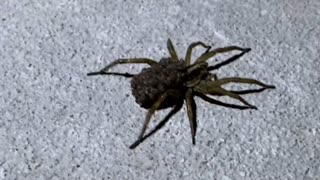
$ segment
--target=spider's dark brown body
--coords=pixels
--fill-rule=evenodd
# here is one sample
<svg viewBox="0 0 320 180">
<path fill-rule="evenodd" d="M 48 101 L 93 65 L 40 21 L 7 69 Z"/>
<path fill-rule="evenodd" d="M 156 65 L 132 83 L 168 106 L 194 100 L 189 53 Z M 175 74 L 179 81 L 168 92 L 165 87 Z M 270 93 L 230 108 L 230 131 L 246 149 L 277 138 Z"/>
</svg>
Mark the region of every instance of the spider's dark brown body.
<svg viewBox="0 0 320 180">
<path fill-rule="evenodd" d="M 163 58 L 156 64 L 154 64 L 149 67 L 145 68 L 138 74 L 133 77 L 131 81 L 132 94 L 135 98 L 137 103 L 143 108 L 148 109 L 156 102 L 160 95 L 164 93 L 169 90 L 173 92 L 174 95 L 168 95 L 159 108 L 160 109 L 171 107 L 175 105 L 177 101 L 183 100 L 185 93 L 187 89 L 184 85 L 184 80 L 187 75 L 186 67 L 183 61 L 173 61 L 169 58 Z"/>
<path fill-rule="evenodd" d="M 256 109 L 256 107 L 250 104 L 239 95 L 263 91 L 269 88 L 275 88 L 274 86 L 265 84 L 259 81 L 253 79 L 234 77 L 218 79 L 216 75 L 210 72 L 234 61 L 239 58 L 250 50 L 250 48 L 243 48 L 235 46 L 230 46 L 222 48 L 218 48 L 210 51 L 210 47 L 201 42 L 192 43 L 188 48 L 185 59 L 179 59 L 169 38 L 167 45 L 170 55 L 168 58 L 162 58 L 159 62 L 146 58 L 122 59 L 115 60 L 104 68 L 97 72 L 88 73 L 88 75 L 117 75 L 127 77 L 132 77 L 131 84 L 132 94 L 135 98 L 137 103 L 142 107 L 148 110 L 141 132 L 137 141 L 130 146 L 131 149 L 137 147 L 140 143 L 159 129 L 176 113 L 180 110 L 185 102 L 187 110 L 191 131 L 192 139 L 192 143 L 195 144 L 195 138 L 197 125 L 196 114 L 196 104 L 193 98 L 196 96 L 210 103 L 231 108 L 242 109 Z M 147 64 L 151 67 L 144 68 L 139 74 L 120 73 L 114 72 L 109 72 L 109 69 L 119 64 L 128 64 L 133 63 Z M 151 118 L 155 111 L 171 107 L 171 111 L 155 129 L 146 135 L 144 135 Z M 207 60 L 218 54 L 234 50 L 242 51 L 242 53 L 236 55 L 225 61 L 214 66 L 208 66 Z M 244 83 L 262 86 L 263 88 L 240 91 L 225 90 L 222 86 L 228 83 Z M 241 101 L 246 106 L 225 103 L 212 98 L 211 96 L 227 96 Z M 206 48 L 205 52 L 191 64 L 191 55 L 192 51 L 197 45 Z"/>
</svg>

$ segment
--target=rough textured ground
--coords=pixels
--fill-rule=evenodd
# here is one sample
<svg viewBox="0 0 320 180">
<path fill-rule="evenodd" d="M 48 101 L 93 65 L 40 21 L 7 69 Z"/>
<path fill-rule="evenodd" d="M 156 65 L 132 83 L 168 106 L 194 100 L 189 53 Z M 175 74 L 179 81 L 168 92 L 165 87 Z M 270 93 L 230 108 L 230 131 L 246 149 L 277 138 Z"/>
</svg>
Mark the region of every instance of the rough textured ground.
<svg viewBox="0 0 320 180">
<path fill-rule="evenodd" d="M 84 1 L 59 0 L 51 1 L 14 0 L 1 0 L 0 8 L 0 179 L 192 179 L 220 179 L 224 180 L 239 179 L 320 179 L 320 115 L 319 110 L 320 98 L 320 60 L 320 0 L 271 0 L 267 1 L 229 0 L 125 1 L 98 0 Z M 276 86 L 276 90 L 246 96 L 247 100 L 258 107 L 258 111 L 242 111 L 215 106 L 197 99 L 199 127 L 196 146 L 191 145 L 189 127 L 185 110 L 181 111 L 162 129 L 135 150 L 129 150 L 128 146 L 135 140 L 142 126 L 145 110 L 139 108 L 131 95 L 128 79 L 117 77 L 87 77 L 85 73 L 102 68 L 106 64 L 117 58 L 128 57 L 148 57 L 156 59 L 167 56 L 166 41 L 168 37 L 172 39 L 180 56 L 184 55 L 186 48 L 191 42 L 200 40 L 217 47 L 229 45 L 237 45 L 254 49 L 239 61 L 222 68 L 217 72 L 220 77 L 230 76 L 251 77 Z M 137 72 L 144 66 L 138 65 L 127 65 L 115 69 L 121 71 Z M 209 63 L 223 60 L 227 56 L 218 56 Z M 159 119 L 165 115 L 166 111 L 155 114 L 155 119 Z M 198 50 L 195 55 L 202 51 Z"/>
</svg>

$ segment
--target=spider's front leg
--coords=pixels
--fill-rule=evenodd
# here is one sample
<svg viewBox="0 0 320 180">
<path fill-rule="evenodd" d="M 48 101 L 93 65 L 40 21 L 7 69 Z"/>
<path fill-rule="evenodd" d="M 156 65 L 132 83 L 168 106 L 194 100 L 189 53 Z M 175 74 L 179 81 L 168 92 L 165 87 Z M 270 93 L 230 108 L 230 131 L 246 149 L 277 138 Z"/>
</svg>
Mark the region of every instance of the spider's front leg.
<svg viewBox="0 0 320 180">
<path fill-rule="evenodd" d="M 170 37 L 167 41 L 167 47 L 171 57 L 173 60 L 174 61 L 179 61 L 179 59 L 173 45 L 172 40 L 171 42 Z"/>
<path fill-rule="evenodd" d="M 215 95 L 222 96 L 220 95 L 227 96 L 228 96 L 232 98 L 236 99 L 240 101 L 244 104 L 253 109 L 257 109 L 256 107 L 250 104 L 244 99 L 239 95 L 230 91 L 226 90 L 219 85 L 221 84 L 215 83 L 221 80 L 216 80 L 214 81 L 205 81 L 205 82 L 198 85 L 199 86 L 194 87 L 194 91 L 195 89 L 196 93 L 203 94 Z"/>
<path fill-rule="evenodd" d="M 208 52 L 209 52 L 209 51 L 211 48 L 211 46 L 209 46 L 200 41 L 192 43 L 191 43 L 188 48 L 186 54 L 185 58 L 185 62 L 186 66 L 189 66 L 191 63 L 191 58 L 192 50 L 198 46 L 203 46 L 201 47 L 206 48 L 206 52 L 205 50 L 204 54 Z"/>
<path fill-rule="evenodd" d="M 211 81 L 207 81 L 201 84 L 194 88 L 198 93 L 204 94 L 217 95 L 219 96 L 224 95 L 236 99 L 240 101 L 244 104 L 253 109 L 257 109 L 256 107 L 250 104 L 239 95 L 240 94 L 245 94 L 257 92 L 260 92 L 266 89 L 273 89 L 276 87 L 272 85 L 268 85 L 254 79 L 247 78 L 231 77 L 229 78 L 225 78 L 217 80 Z M 221 86 L 228 83 L 244 83 L 257 85 L 262 86 L 262 88 L 257 90 L 236 91 L 230 91 L 223 88 Z"/>
<path fill-rule="evenodd" d="M 229 47 L 218 48 L 203 54 L 194 62 L 197 63 L 205 62 L 209 59 L 218 54 L 225 53 L 230 51 L 237 50 L 245 52 L 245 53 L 250 51 L 252 49 L 248 48 L 243 48 L 236 46 L 227 46 Z"/>
<path fill-rule="evenodd" d="M 131 59 L 118 59 L 105 66 L 104 68 L 96 72 L 91 72 L 87 74 L 88 76 L 99 75 L 117 75 L 121 76 L 130 77 L 134 76 L 133 74 L 125 73 L 108 72 L 111 68 L 119 64 L 147 64 L 151 66 L 152 65 L 157 63 L 157 62 L 151 59 L 145 58 L 133 58 Z"/>
<path fill-rule="evenodd" d="M 208 67 L 208 71 L 210 71 L 218 69 L 223 66 L 233 62 L 235 61 L 245 54 L 246 53 L 250 51 L 244 51 L 239 54 L 237 54 L 222 62 L 215 65 L 211 66 Z"/>
<path fill-rule="evenodd" d="M 220 86 L 229 83 L 243 83 L 257 85 L 261 86 L 263 88 L 255 89 L 244 90 L 238 91 L 234 91 L 230 90 L 231 93 L 234 93 L 239 95 L 241 94 L 245 94 L 256 93 L 261 92 L 267 89 L 273 89 L 276 87 L 272 85 L 268 85 L 257 80 L 249 78 L 248 78 L 230 77 L 229 78 L 225 78 L 218 80 L 215 81 L 215 86 Z"/>
<path fill-rule="evenodd" d="M 211 82 L 211 86 L 219 86 L 229 83 L 242 83 L 258 85 L 268 89 L 273 89 L 276 87 L 272 85 L 268 85 L 257 80 L 249 78 L 232 77 L 228 77 L 230 78 L 226 78 L 220 79 L 216 81 Z"/>
<path fill-rule="evenodd" d="M 204 94 L 198 93 L 194 94 L 198 97 L 199 97 L 205 101 L 212 104 L 216 104 L 217 105 L 226 107 L 231 108 L 243 110 L 247 109 L 251 109 L 251 107 L 238 105 L 234 104 L 225 103 L 212 98 L 213 97 L 210 97 Z"/>
</svg>

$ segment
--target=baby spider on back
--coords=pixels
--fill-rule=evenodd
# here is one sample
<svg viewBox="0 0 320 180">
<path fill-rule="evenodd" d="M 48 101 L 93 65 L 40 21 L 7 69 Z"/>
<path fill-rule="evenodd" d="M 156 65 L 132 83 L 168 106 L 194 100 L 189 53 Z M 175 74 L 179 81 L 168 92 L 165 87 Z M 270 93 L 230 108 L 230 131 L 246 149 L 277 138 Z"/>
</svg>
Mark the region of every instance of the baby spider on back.
<svg viewBox="0 0 320 180">
<path fill-rule="evenodd" d="M 132 150 L 147 138 L 163 127 L 168 120 L 182 108 L 185 101 L 191 131 L 192 143 L 195 144 L 196 128 L 197 130 L 196 104 L 194 98 L 196 96 L 212 104 L 238 109 L 256 109 L 256 107 L 250 104 L 239 95 L 260 92 L 266 89 L 273 89 L 275 86 L 265 84 L 257 80 L 248 78 L 232 77 L 218 79 L 216 75 L 210 72 L 219 68 L 236 60 L 252 49 L 248 48 L 243 48 L 236 46 L 230 46 L 211 50 L 211 47 L 201 42 L 195 42 L 189 45 L 184 59 L 179 59 L 170 39 L 168 39 L 167 46 L 170 57 L 162 58 L 158 63 L 154 60 L 146 58 L 118 59 L 112 62 L 99 71 L 88 73 L 88 76 L 99 75 L 116 75 L 131 78 L 131 86 L 132 94 L 135 98 L 136 102 L 143 108 L 148 109 L 142 129 L 137 139 L 130 147 Z M 146 64 L 150 66 L 145 68 L 138 74 L 134 74 L 113 72 L 109 72 L 109 69 L 119 64 Z M 165 118 L 150 132 L 144 135 L 153 114 L 157 111 L 166 108 L 172 108 Z M 243 83 L 259 85 L 261 89 L 253 89 L 238 91 L 226 90 L 221 86 L 229 83 Z M 225 53 L 234 50 L 242 52 L 218 64 L 211 66 L 207 63 L 209 59 L 218 54 Z M 238 100 L 244 105 L 238 105 L 225 103 L 212 98 L 212 96 L 227 96 Z M 192 51 L 196 46 L 201 46 L 207 50 L 197 58 L 193 64 L 191 64 L 191 57 Z"/>
</svg>

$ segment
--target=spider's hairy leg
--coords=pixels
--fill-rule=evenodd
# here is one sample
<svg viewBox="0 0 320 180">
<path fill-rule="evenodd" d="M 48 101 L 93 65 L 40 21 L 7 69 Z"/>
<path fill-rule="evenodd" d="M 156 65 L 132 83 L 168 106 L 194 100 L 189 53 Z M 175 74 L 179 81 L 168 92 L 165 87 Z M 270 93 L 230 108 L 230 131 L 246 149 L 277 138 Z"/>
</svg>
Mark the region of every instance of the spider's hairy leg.
<svg viewBox="0 0 320 180">
<path fill-rule="evenodd" d="M 275 86 L 271 85 L 268 85 L 257 80 L 249 78 L 232 77 L 226 78 L 225 78 L 218 80 L 217 79 L 211 83 L 216 84 L 216 86 L 220 86 L 229 83 L 242 83 L 258 85 L 262 87 L 263 88 L 255 89 L 244 90 L 238 91 L 234 91 L 230 90 L 230 92 L 240 95 L 241 94 L 243 94 L 258 93 L 263 91 L 267 89 L 275 89 Z"/>
<path fill-rule="evenodd" d="M 197 126 L 196 111 L 196 104 L 194 98 L 193 99 L 192 89 L 189 89 L 186 94 L 185 96 L 186 102 L 187 112 L 190 125 L 191 130 L 192 142 L 194 145 L 195 143 L 195 139 Z"/>
<path fill-rule="evenodd" d="M 214 104 L 221 106 L 227 107 L 230 108 L 238 109 L 242 110 L 247 109 L 251 109 L 251 107 L 247 106 L 243 106 L 234 104 L 230 104 L 222 102 L 212 98 L 213 97 L 210 97 L 200 93 L 196 93 L 196 96 L 200 97 L 200 98 L 209 103 Z"/>
<path fill-rule="evenodd" d="M 199 86 L 194 88 L 197 93 L 205 94 L 216 95 L 221 95 L 228 96 L 232 98 L 236 99 L 240 101 L 244 104 L 248 106 L 253 109 L 257 109 L 256 107 L 250 104 L 244 99 L 239 95 L 230 91 L 226 90 L 219 86 L 214 83 L 215 81 L 211 81 L 204 84 L 200 85 Z M 216 80 L 218 81 L 220 80 Z"/>
<path fill-rule="evenodd" d="M 210 94 L 214 95 L 217 94 L 215 93 L 220 94 L 231 97 L 232 98 L 236 99 L 240 101 L 244 104 L 248 106 L 253 109 L 257 109 L 257 107 L 253 105 L 252 105 L 249 103 L 239 95 L 237 94 L 226 90 L 221 87 L 214 87 L 213 89 L 212 87 L 212 92 Z"/>
<path fill-rule="evenodd" d="M 210 71 L 218 69 L 223 66 L 233 62 L 235 61 L 245 54 L 246 53 L 250 51 L 244 51 L 239 54 L 237 54 L 222 62 L 215 65 L 211 66 L 208 67 L 208 71 Z"/>
<path fill-rule="evenodd" d="M 166 92 L 160 96 L 157 100 L 151 107 L 148 111 L 146 117 L 145 116 L 145 121 L 143 125 L 143 127 L 139 136 L 138 135 L 138 139 L 128 148 L 132 149 L 138 145 L 139 144 L 140 144 L 143 139 L 144 134 L 147 128 L 152 116 L 157 109 L 159 108 L 162 103 L 166 98 L 168 96 L 168 92 Z"/>
<path fill-rule="evenodd" d="M 108 72 L 109 69 L 119 64 L 147 64 L 151 66 L 152 65 L 157 63 L 157 62 L 151 59 L 145 58 L 133 58 L 129 59 L 118 59 L 105 66 L 104 68 L 96 72 L 91 72 L 87 74 L 88 76 L 97 75 L 118 75 L 127 77 L 131 77 L 135 75 L 133 75 L 128 73 L 122 73 Z"/>
<path fill-rule="evenodd" d="M 219 54 L 235 50 L 237 50 L 245 52 L 248 52 L 252 49 L 248 48 L 243 48 L 236 46 L 227 46 L 229 47 L 218 48 L 203 54 L 194 62 L 196 63 L 205 62 L 209 59 L 216 55 L 217 54 Z"/>
<path fill-rule="evenodd" d="M 130 78 L 136 75 L 128 73 L 109 72 L 103 72 L 97 71 L 99 72 L 91 72 L 87 74 L 88 76 L 103 75 L 110 75 L 121 76 Z"/>
<path fill-rule="evenodd" d="M 188 48 L 186 54 L 185 59 L 185 63 L 187 66 L 190 65 L 191 61 L 191 57 L 192 51 L 195 47 L 199 46 L 203 46 L 201 47 L 208 49 L 204 52 L 206 53 L 209 52 L 210 48 L 211 50 L 211 46 L 209 46 L 200 41 L 192 43 L 191 43 Z"/>
<path fill-rule="evenodd" d="M 263 91 L 269 88 L 261 87 L 263 88 L 256 89 L 252 89 L 246 90 L 236 91 L 230 90 L 230 92 L 241 95 L 245 94 L 258 93 Z"/>
<path fill-rule="evenodd" d="M 167 47 L 171 57 L 174 61 L 179 61 L 179 59 L 173 45 L 171 39 L 170 41 L 170 37 L 167 41 Z"/>
<path fill-rule="evenodd" d="M 257 80 L 249 78 L 232 77 L 228 77 L 230 78 L 225 78 L 210 82 L 210 84 L 217 86 L 219 86 L 229 83 L 242 83 L 253 84 L 261 86 L 267 89 L 273 89 L 276 87 L 272 85 L 268 85 Z"/>
<path fill-rule="evenodd" d="M 135 143 L 130 146 L 130 149 L 134 149 L 135 148 L 141 143 L 149 137 L 155 133 L 163 127 L 169 120 L 169 119 L 179 111 L 180 111 L 183 105 L 183 101 L 179 102 L 170 110 L 170 111 L 165 117 L 154 129 L 144 136 L 141 140 L 136 143 Z"/>
</svg>

